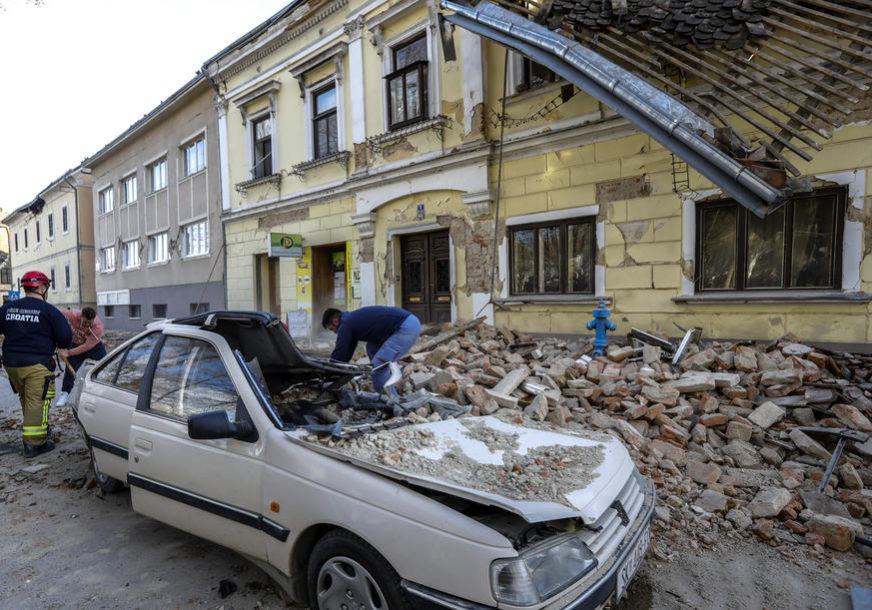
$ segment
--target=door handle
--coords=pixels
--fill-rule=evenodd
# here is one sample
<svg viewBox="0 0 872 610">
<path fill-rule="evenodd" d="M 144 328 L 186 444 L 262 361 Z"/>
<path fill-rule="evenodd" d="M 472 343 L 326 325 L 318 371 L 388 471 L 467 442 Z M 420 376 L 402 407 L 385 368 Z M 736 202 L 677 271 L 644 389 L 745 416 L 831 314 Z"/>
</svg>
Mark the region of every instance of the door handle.
<svg viewBox="0 0 872 610">
<path fill-rule="evenodd" d="M 96 411 L 96 405 L 90 401 L 86 401 L 81 406 L 81 410 L 86 413 L 93 415 Z"/>
<path fill-rule="evenodd" d="M 153 443 L 148 440 L 140 438 L 136 438 L 134 441 L 134 447 L 137 453 L 140 453 L 145 455 L 149 455 L 153 447 Z"/>
</svg>

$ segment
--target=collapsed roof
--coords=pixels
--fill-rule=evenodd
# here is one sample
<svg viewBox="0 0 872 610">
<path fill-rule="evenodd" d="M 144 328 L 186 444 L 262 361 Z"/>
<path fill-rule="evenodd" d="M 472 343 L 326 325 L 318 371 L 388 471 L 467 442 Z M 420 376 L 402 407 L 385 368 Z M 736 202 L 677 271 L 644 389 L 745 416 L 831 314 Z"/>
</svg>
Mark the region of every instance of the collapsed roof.
<svg viewBox="0 0 872 610">
<path fill-rule="evenodd" d="M 849 0 L 836 3 L 821 0 L 529 0 L 442 0 L 442 7 L 453 12 L 444 18 L 518 51 L 556 72 L 626 117 L 746 207 L 762 217 L 789 198 L 797 184 L 786 177 L 802 175 L 791 158 L 810 161 L 824 139 L 866 100 L 872 77 L 872 0 Z M 742 132 L 749 126 L 761 136 L 753 143 Z"/>
</svg>

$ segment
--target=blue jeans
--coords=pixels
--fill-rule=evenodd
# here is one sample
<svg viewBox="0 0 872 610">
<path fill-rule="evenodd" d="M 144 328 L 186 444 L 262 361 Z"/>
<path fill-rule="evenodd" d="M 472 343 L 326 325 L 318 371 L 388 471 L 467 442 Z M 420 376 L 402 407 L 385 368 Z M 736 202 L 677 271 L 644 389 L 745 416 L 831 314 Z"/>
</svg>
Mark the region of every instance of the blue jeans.
<svg viewBox="0 0 872 610">
<path fill-rule="evenodd" d="M 101 341 L 88 351 L 72 356 L 68 356 L 67 359 L 71 366 L 77 370 L 83 363 L 87 359 L 101 360 L 107 353 L 104 345 Z M 63 378 L 62 391 L 69 393 L 72 389 L 75 381 L 75 374 L 67 368 Z"/>
<path fill-rule="evenodd" d="M 410 314 L 396 331 L 385 341 L 381 344 L 369 341 L 365 347 L 373 367 L 381 365 L 387 362 L 396 361 L 409 351 L 421 333 L 421 325 L 416 316 Z M 390 367 L 386 366 L 372 373 L 372 377 L 376 392 L 382 393 L 385 383 L 390 375 Z M 396 396 L 396 390 L 392 386 L 391 390 Z"/>
</svg>

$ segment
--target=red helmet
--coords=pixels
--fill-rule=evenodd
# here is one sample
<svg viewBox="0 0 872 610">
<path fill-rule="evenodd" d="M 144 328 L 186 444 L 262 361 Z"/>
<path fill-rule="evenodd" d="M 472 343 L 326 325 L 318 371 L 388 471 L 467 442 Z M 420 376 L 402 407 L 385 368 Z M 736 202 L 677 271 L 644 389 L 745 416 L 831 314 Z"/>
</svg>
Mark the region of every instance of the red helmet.
<svg viewBox="0 0 872 610">
<path fill-rule="evenodd" d="M 30 271 L 25 273 L 21 279 L 20 283 L 22 287 L 35 288 L 41 285 L 50 285 L 50 280 L 44 273 L 37 271 Z"/>
</svg>

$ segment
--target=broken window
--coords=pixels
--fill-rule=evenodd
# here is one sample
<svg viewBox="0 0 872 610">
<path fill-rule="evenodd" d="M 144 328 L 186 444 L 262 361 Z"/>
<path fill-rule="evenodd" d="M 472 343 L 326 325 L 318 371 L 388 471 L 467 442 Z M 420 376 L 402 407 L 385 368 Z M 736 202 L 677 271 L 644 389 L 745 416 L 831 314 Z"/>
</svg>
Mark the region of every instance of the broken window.
<svg viewBox="0 0 872 610">
<path fill-rule="evenodd" d="M 517 92 L 533 89 L 551 83 L 558 81 L 557 75 L 550 69 L 540 64 L 525 57 L 522 61 L 522 67 L 520 83 L 517 86 Z"/>
<path fill-rule="evenodd" d="M 210 344 L 200 340 L 181 337 L 167 337 L 161 349 L 155 371 L 149 405 L 152 410 L 186 419 L 192 414 L 223 410 L 233 417 L 239 397 L 216 349 Z"/>
<path fill-rule="evenodd" d="M 732 201 L 701 204 L 697 209 L 697 288 L 702 291 L 770 289 L 838 289 L 841 284 L 841 249 L 846 195 L 843 187 L 818 190 L 807 196 L 797 198 L 762 219 Z"/>
<path fill-rule="evenodd" d="M 428 66 L 426 34 L 411 41 L 393 48 L 392 53 L 394 71 L 386 77 L 388 104 L 388 129 L 395 129 L 426 118 L 428 99 Z"/>
<path fill-rule="evenodd" d="M 95 379 L 114 384 L 120 387 L 135 391 L 139 390 L 145 369 L 160 333 L 152 333 L 135 342 L 126 351 L 112 359 L 95 374 Z"/>
<path fill-rule="evenodd" d="M 539 294 L 545 295 L 591 293 L 594 289 L 594 268 L 595 218 L 587 218 L 512 227 L 510 231 L 510 266 L 511 278 L 510 287 L 512 295 Z"/>
</svg>

